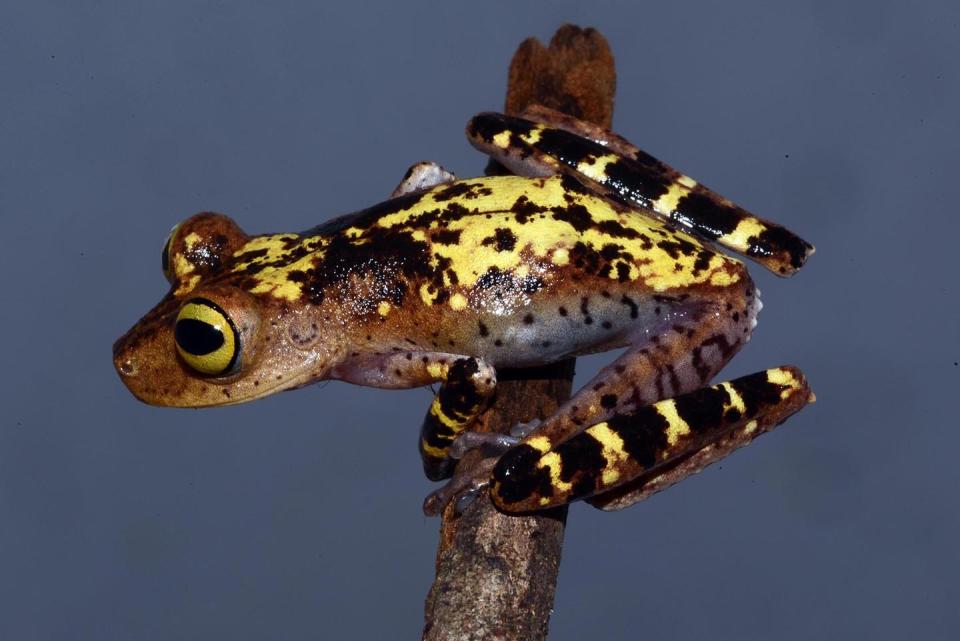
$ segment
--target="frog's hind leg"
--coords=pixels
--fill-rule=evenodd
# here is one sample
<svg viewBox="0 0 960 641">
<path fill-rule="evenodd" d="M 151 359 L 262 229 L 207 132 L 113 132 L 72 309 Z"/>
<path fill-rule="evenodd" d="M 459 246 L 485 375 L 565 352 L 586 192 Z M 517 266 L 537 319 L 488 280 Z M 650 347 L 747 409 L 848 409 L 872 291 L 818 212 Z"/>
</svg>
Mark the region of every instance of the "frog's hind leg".
<svg viewBox="0 0 960 641">
<path fill-rule="evenodd" d="M 747 440 L 780 424 L 814 398 L 802 373 L 794 367 L 783 366 L 715 385 L 639 408 L 629 413 L 615 415 L 560 442 L 553 442 L 542 436 L 532 435 L 502 456 L 493 469 L 492 499 L 502 510 L 521 512 L 548 508 L 611 490 L 670 465 L 683 457 L 705 451 L 715 445 L 721 451 L 736 439 Z"/>
<path fill-rule="evenodd" d="M 609 198 L 654 213 L 701 237 L 754 260 L 780 276 L 789 276 L 801 267 L 814 250 L 813 246 L 778 224 L 759 218 L 636 147 L 617 135 L 571 117 L 540 107 L 527 113 L 534 119 L 514 117 L 496 113 L 483 113 L 474 117 L 467 126 L 467 137 L 473 145 L 520 175 L 541 176 L 562 173 L 590 181 Z"/>
<path fill-rule="evenodd" d="M 756 324 L 756 317 L 762 307 L 757 290 L 742 264 L 736 282 L 701 298 L 688 295 L 653 295 L 613 294 L 609 300 L 620 299 L 629 303 L 629 313 L 636 316 L 637 329 L 629 348 L 611 363 L 604 367 L 553 414 L 545 419 L 535 432 L 558 443 L 588 425 L 601 421 L 614 414 L 632 411 L 645 405 L 700 388 L 714 377 L 749 339 Z M 582 306 L 592 314 L 595 301 L 588 298 Z"/>
<path fill-rule="evenodd" d="M 456 176 L 437 163 L 430 161 L 424 161 L 415 164 L 410 167 L 389 197 L 393 198 L 426 190 L 439 185 L 456 181 Z"/>
<path fill-rule="evenodd" d="M 756 323 L 756 315 L 761 307 L 757 293 L 743 266 L 738 282 L 699 302 L 683 296 L 655 295 L 643 300 L 637 295 L 611 296 L 610 300 L 622 300 L 625 309 L 645 331 L 649 326 L 644 320 L 658 318 L 652 325 L 653 335 L 638 337 L 635 344 L 604 368 L 525 438 L 550 446 L 561 443 L 591 425 L 602 422 L 618 414 L 628 414 L 654 402 L 693 391 L 708 383 L 747 341 Z M 424 510 L 429 514 L 435 513 L 462 489 L 481 487 L 488 479 L 479 477 L 484 471 L 463 470 L 446 486 L 427 498 Z M 581 312 L 592 314 L 594 300 L 582 301 Z M 591 326 L 602 325 L 591 318 Z"/>
</svg>

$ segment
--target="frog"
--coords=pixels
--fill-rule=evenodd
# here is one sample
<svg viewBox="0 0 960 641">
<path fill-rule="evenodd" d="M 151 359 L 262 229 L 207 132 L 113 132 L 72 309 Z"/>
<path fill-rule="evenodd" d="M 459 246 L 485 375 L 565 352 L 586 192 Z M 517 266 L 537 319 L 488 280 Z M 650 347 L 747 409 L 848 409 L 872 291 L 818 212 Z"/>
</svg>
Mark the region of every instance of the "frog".
<svg viewBox="0 0 960 641">
<path fill-rule="evenodd" d="M 762 303 L 742 256 L 783 277 L 796 273 L 815 249 L 785 227 L 754 215 L 610 131 L 550 109 L 534 106 L 519 114 L 479 113 L 466 126 L 467 141 L 508 170 L 499 175 L 460 179 L 433 161 L 413 165 L 387 200 L 299 233 L 246 234 L 230 217 L 208 211 L 175 225 L 162 248 L 161 267 L 170 286 L 164 298 L 113 344 L 113 359 L 122 382 L 137 399 L 152 405 L 194 408 L 237 404 L 330 379 L 389 390 L 439 385 L 419 431 L 419 449 L 426 477 L 449 483 L 428 498 L 424 510 L 435 514 L 454 498 L 487 490 L 497 508 L 513 514 L 552 508 L 582 499 L 616 510 L 644 497 L 652 480 L 694 460 L 701 467 L 790 417 L 815 398 L 801 370 L 785 365 L 713 385 L 709 382 L 751 338 Z M 546 419 L 519 426 L 511 435 L 481 434 L 474 427 L 496 392 L 498 370 L 544 366 L 587 353 L 626 349 Z M 477 447 L 493 449 L 478 467 L 462 472 L 456 467 L 465 452 Z"/>
</svg>

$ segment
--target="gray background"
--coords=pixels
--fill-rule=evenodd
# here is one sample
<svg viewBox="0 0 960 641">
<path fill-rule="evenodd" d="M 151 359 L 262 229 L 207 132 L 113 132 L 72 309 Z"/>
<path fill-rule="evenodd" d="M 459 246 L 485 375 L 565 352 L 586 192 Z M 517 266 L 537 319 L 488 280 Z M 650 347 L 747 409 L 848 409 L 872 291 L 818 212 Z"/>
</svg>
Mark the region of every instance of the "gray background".
<svg viewBox="0 0 960 641">
<path fill-rule="evenodd" d="M 960 380 L 955 248 L 958 135 L 960 10 L 955 2 L 881 3 L 584 3 L 345 3 L 271 2 L 3 2 L 0 10 L 0 188 L 3 358 L 0 421 L 0 639 L 418 639 L 439 524 L 420 515 L 420 500 L 428 490 L 415 452 L 416 430 L 430 398 L 427 391 L 385 392 L 332 383 L 225 410 L 181 411 L 141 406 L 124 390 L 111 367 L 110 344 L 166 290 L 158 254 L 172 224 L 203 208 L 229 212 L 250 232 L 297 230 L 383 199 L 412 161 L 435 158 L 465 176 L 480 172 L 485 161 L 467 146 L 460 131 L 471 113 L 501 106 L 508 58 L 524 36 L 548 38 L 561 22 L 600 27 L 612 43 L 619 70 L 616 128 L 641 146 L 746 206 L 785 224 L 815 243 L 819 251 L 799 276 L 783 281 L 754 269 L 766 305 L 753 341 L 725 372 L 725 378 L 792 361 L 807 371 L 820 400 L 773 434 L 684 484 L 620 514 L 605 514 L 578 504 L 570 512 L 552 639 L 956 639 L 960 628 L 957 399 Z M 581 382 L 601 360 L 580 361 Z"/>
</svg>

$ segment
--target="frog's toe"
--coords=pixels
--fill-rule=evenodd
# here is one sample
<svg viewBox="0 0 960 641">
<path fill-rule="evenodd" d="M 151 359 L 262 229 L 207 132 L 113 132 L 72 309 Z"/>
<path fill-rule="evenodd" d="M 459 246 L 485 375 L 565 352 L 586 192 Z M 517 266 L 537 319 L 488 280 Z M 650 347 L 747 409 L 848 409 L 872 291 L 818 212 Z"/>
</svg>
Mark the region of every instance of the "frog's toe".
<svg viewBox="0 0 960 641">
<path fill-rule="evenodd" d="M 450 457 L 457 460 L 461 459 L 471 450 L 481 448 L 492 454 L 498 455 L 518 444 L 519 439 L 511 435 L 484 432 L 466 431 L 458 435 L 451 445 L 448 451 Z"/>
<path fill-rule="evenodd" d="M 510 429 L 510 435 L 519 441 L 529 435 L 541 425 L 542 421 L 538 418 L 535 418 L 527 422 L 519 422 Z"/>
<path fill-rule="evenodd" d="M 476 465 L 466 470 L 458 469 L 453 477 L 442 487 L 428 495 L 425 499 L 423 505 L 423 511 L 426 516 L 437 516 L 443 512 L 447 505 L 454 501 L 457 515 L 463 512 L 490 483 L 492 470 L 498 458 L 493 457 L 482 460 Z"/>
<path fill-rule="evenodd" d="M 472 487 L 467 489 L 460 495 L 456 499 L 454 506 L 455 513 L 459 516 L 464 513 L 476 500 L 481 492 L 482 488 L 474 488 Z"/>
</svg>

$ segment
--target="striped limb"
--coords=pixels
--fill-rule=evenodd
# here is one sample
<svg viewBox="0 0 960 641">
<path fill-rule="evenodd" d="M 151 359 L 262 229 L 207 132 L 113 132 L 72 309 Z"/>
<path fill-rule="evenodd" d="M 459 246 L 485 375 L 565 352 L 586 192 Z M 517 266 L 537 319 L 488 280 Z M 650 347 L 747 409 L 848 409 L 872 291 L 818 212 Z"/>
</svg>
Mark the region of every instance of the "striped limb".
<svg viewBox="0 0 960 641">
<path fill-rule="evenodd" d="M 491 366 L 476 358 L 465 357 L 438 367 L 437 378 L 443 381 L 430 407 L 422 425 L 419 446 L 425 474 L 431 480 L 439 480 L 450 477 L 456 462 L 449 456 L 449 448 L 459 434 L 466 430 L 486 406 L 495 389 L 497 375 Z"/>
<path fill-rule="evenodd" d="M 440 389 L 433 400 L 422 425 L 419 446 L 426 475 L 432 480 L 440 480 L 451 475 L 455 462 L 449 458 L 449 448 L 459 434 L 467 428 L 485 408 L 496 387 L 496 373 L 493 367 L 481 359 L 460 354 L 398 350 L 385 355 L 359 356 L 335 369 L 332 377 L 359 385 L 388 389 L 407 389 L 440 383 Z"/>
<path fill-rule="evenodd" d="M 609 504 L 611 508 L 623 507 L 695 472 L 784 421 L 814 399 L 803 375 L 796 367 L 786 366 L 768 370 L 648 405 L 630 413 L 617 415 L 564 440 L 553 441 L 536 432 L 502 456 L 494 468 L 491 495 L 495 504 L 505 511 L 520 512 L 543 509 L 612 491 L 638 479 L 649 485 L 645 494 L 632 486 L 629 502 Z"/>
<path fill-rule="evenodd" d="M 520 175 L 540 176 L 563 173 L 592 182 L 604 195 L 634 208 L 652 212 L 701 237 L 754 260 L 780 276 L 789 276 L 799 269 L 814 250 L 813 246 L 780 225 L 754 215 L 655 158 L 613 133 L 563 114 L 538 106 L 525 112 L 530 119 L 491 113 L 478 114 L 467 125 L 467 137 L 473 145 Z"/>
</svg>

